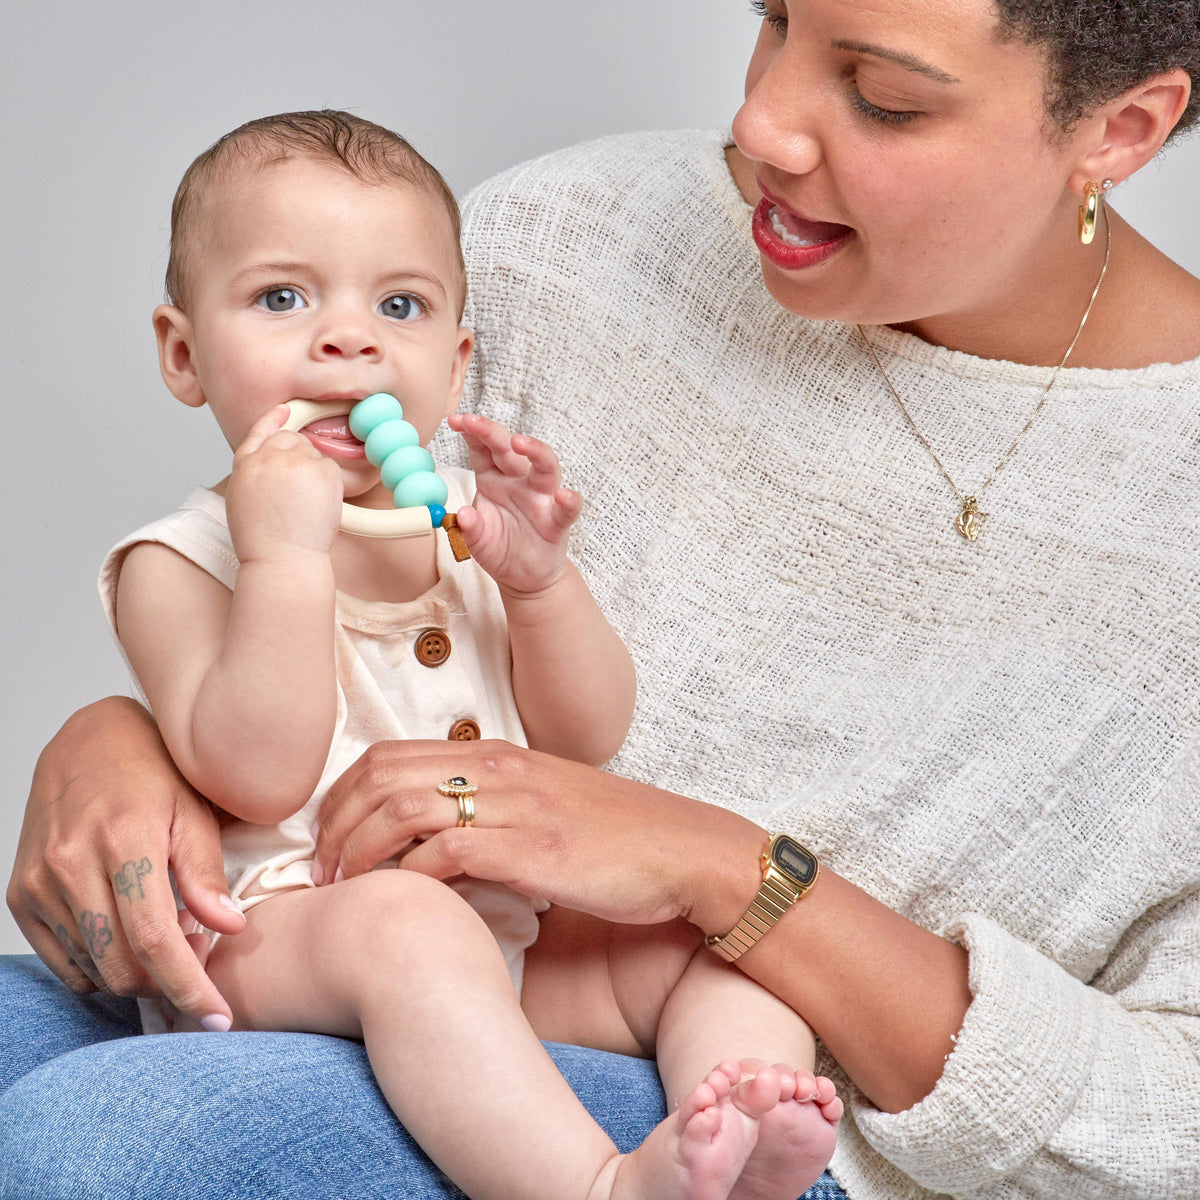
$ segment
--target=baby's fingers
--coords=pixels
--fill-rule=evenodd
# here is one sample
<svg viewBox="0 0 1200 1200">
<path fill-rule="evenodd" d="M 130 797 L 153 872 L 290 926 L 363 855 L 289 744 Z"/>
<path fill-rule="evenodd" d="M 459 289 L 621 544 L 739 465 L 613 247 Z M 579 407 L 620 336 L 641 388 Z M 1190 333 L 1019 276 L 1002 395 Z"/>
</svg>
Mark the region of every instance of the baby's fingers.
<svg viewBox="0 0 1200 1200">
<path fill-rule="evenodd" d="M 514 437 L 506 428 L 495 421 L 477 414 L 452 414 L 447 423 L 464 438 L 468 448 L 471 469 L 478 473 L 489 468 L 497 469 L 506 475 L 519 476 L 528 473 L 529 465 L 525 455 L 514 450 Z"/>
<path fill-rule="evenodd" d="M 540 440 L 527 435 L 512 435 L 511 442 L 513 451 L 527 462 L 529 481 L 534 490 L 546 495 L 553 495 L 561 487 L 561 472 L 557 456 L 550 446 Z"/>
<path fill-rule="evenodd" d="M 254 452 L 270 437 L 282 428 L 290 416 L 290 411 L 287 406 L 282 404 L 274 407 L 264 414 L 253 424 L 235 453 L 235 457 L 243 457 Z"/>
<path fill-rule="evenodd" d="M 559 486 L 554 495 L 554 503 L 552 511 L 552 517 L 557 528 L 564 531 L 575 522 L 581 513 L 583 505 L 583 498 L 581 494 L 571 489 Z"/>
</svg>

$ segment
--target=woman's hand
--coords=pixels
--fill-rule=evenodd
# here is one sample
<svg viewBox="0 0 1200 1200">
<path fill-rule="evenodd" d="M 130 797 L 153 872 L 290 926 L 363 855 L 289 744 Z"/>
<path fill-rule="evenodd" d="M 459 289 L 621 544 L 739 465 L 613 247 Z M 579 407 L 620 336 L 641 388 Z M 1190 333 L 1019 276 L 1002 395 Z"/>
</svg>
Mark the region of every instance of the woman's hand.
<svg viewBox="0 0 1200 1200">
<path fill-rule="evenodd" d="M 37 765 L 7 896 L 8 905 L 25 937 L 51 970 L 75 992 L 101 989 L 120 995 L 162 995 L 195 1020 L 231 1017 L 230 1009 L 207 976 L 182 927 L 167 872 L 172 869 L 191 917 L 203 925 L 230 935 L 241 931 L 245 921 L 228 896 L 221 857 L 217 820 L 210 806 L 178 775 L 147 712 L 131 700 L 111 696 L 73 715 L 42 753 Z"/>
<path fill-rule="evenodd" d="M 725 933 L 739 920 L 761 883 L 759 859 L 767 834 L 752 822 L 721 808 L 624 779 L 584 765 L 495 741 L 464 742 L 383 742 L 372 747 L 332 787 L 321 808 L 315 877 L 355 876 L 406 850 L 401 866 L 442 879 L 461 874 L 504 882 L 519 892 L 619 923 L 650 923 L 684 917 L 706 934 Z M 964 950 L 898 915 L 825 866 L 816 884 L 737 965 L 802 1015 L 853 1080 L 878 1106 L 894 1113 L 913 1105 L 934 1087 L 971 1001 Z M 456 828 L 457 802 L 438 793 L 437 784 L 457 774 L 476 784 L 474 828 Z"/>
<path fill-rule="evenodd" d="M 521 893 L 622 923 L 656 923 L 682 916 L 706 932 L 724 932 L 736 921 L 761 879 L 756 864 L 766 836 L 757 825 L 727 810 L 614 776 L 604 771 L 498 741 L 461 742 L 384 742 L 371 747 L 332 787 L 321 805 L 314 877 L 326 882 L 357 875 L 404 851 L 402 867 L 442 879 L 461 874 L 503 882 Z M 457 802 L 438 793 L 438 783 L 459 774 L 477 786 L 474 828 L 456 828 Z"/>
</svg>

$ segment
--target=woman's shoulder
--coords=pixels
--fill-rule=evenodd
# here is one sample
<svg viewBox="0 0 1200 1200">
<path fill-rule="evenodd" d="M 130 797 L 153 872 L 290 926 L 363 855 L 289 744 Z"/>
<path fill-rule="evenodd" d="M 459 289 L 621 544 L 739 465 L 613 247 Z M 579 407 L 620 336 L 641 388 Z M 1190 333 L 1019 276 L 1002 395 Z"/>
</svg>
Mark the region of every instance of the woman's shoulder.
<svg viewBox="0 0 1200 1200">
<path fill-rule="evenodd" d="M 725 131 L 686 129 L 613 134 L 569 146 L 512 166 L 476 186 L 463 201 L 464 222 L 469 222 L 478 212 L 496 204 L 513 203 L 529 198 L 562 195 L 581 188 L 607 189 L 610 193 L 626 194 L 631 185 L 644 185 L 648 179 L 668 178 L 680 171 L 706 175 L 719 167 L 728 137 Z"/>
<path fill-rule="evenodd" d="M 538 258 L 551 245 L 555 262 L 562 264 L 576 254 L 595 254 L 598 245 L 607 247 L 606 254 L 645 243 L 651 229 L 669 232 L 685 222 L 693 234 L 702 226 L 737 220 L 745 205 L 732 180 L 723 155 L 728 136 L 723 130 L 679 130 L 614 135 L 562 149 L 508 169 L 475 188 L 463 202 L 463 246 L 469 270 L 532 254 Z"/>
</svg>

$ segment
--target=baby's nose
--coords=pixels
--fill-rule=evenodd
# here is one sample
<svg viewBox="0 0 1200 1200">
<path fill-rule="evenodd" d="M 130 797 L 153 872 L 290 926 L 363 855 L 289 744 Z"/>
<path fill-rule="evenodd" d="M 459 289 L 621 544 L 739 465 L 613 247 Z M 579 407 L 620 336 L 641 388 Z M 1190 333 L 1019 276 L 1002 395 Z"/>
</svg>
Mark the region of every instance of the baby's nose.
<svg viewBox="0 0 1200 1200">
<path fill-rule="evenodd" d="M 322 330 L 318 336 L 315 348 L 318 357 L 329 358 L 377 357 L 380 353 L 380 343 L 374 336 L 367 323 L 349 317 L 333 322 Z"/>
</svg>

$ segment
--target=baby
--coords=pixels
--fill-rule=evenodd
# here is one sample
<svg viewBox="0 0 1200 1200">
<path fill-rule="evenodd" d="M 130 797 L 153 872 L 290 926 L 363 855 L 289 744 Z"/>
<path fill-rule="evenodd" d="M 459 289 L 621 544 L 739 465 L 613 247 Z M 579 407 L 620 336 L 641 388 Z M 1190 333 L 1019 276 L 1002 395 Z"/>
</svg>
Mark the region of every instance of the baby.
<svg viewBox="0 0 1200 1200">
<path fill-rule="evenodd" d="M 769 993 L 671 926 L 647 927 L 611 957 L 609 984 L 591 996 L 571 987 L 571 962 L 541 964 L 534 1025 L 521 1008 L 523 952 L 538 934 L 535 905 L 498 885 L 466 880 L 451 886 L 396 868 L 313 887 L 313 825 L 324 790 L 376 740 L 492 736 L 597 765 L 617 751 L 631 720 L 635 682 L 630 658 L 565 553 L 582 500 L 562 485 L 553 451 L 477 415 L 454 415 L 473 344 L 462 318 L 465 288 L 456 203 L 440 176 L 400 136 L 351 115 L 325 111 L 253 120 L 220 140 L 188 169 L 174 203 L 167 303 L 153 314 L 163 379 L 185 405 L 209 405 L 235 453 L 229 478 L 192 494 L 178 512 L 128 537 L 107 558 L 101 581 L 113 627 L 180 771 L 231 818 L 222 833 L 232 893 L 247 916 L 244 933 L 215 940 L 205 964 L 241 1029 L 306 1031 L 362 1039 L 379 1085 L 395 1113 L 444 1172 L 474 1200 L 794 1198 L 820 1174 L 832 1153 L 841 1106 L 829 1081 L 812 1077 L 813 1037 L 800 1018 Z M 343 502 L 389 510 L 394 498 L 340 412 L 295 431 L 283 429 L 295 398 L 348 410 L 377 391 L 394 394 L 423 446 L 445 418 L 466 440 L 473 472 L 443 472 L 471 560 L 457 564 L 441 531 L 381 541 L 340 531 Z M 622 1156 L 577 1100 L 539 1043 L 537 1018 L 569 1003 L 571 1025 L 602 1048 L 613 1044 L 613 1012 L 625 1023 L 622 1039 L 656 1056 L 673 1111 L 634 1152 Z M 470 784 L 446 780 L 448 822 L 474 824 Z M 218 1014 L 205 1027 L 229 1028 Z"/>
</svg>

